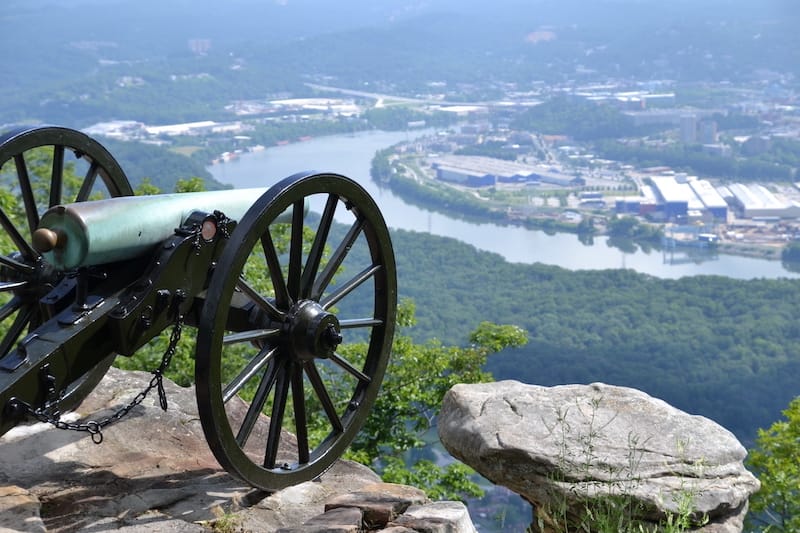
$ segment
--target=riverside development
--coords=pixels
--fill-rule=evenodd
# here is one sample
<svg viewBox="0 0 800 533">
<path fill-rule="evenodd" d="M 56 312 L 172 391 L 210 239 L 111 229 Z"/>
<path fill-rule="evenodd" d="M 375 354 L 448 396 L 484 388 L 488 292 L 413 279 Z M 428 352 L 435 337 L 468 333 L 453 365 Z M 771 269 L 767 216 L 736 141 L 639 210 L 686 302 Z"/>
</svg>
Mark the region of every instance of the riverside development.
<svg viewBox="0 0 800 533">
<path fill-rule="evenodd" d="M 269 185 L 301 168 L 313 168 L 338 172 L 354 177 L 377 199 L 388 225 L 392 228 L 450 237 L 472 245 L 478 249 L 497 253 L 509 262 L 530 264 L 539 263 L 558 266 L 572 270 L 625 268 L 663 278 L 675 278 L 698 275 L 718 275 L 740 279 L 794 277 L 798 276 L 779 261 L 756 257 L 735 256 L 708 249 L 682 248 L 657 250 L 637 248 L 631 249 L 612 246 L 613 240 L 606 236 L 596 236 L 591 241 L 581 240 L 574 233 L 551 232 L 519 225 L 466 220 L 455 214 L 423 208 L 407 200 L 369 177 L 371 164 L 375 153 L 415 137 L 404 132 L 362 132 L 357 134 L 320 137 L 308 141 L 270 147 L 263 151 L 244 154 L 234 162 L 208 166 L 209 170 L 215 179 L 239 188 Z"/>
<path fill-rule="evenodd" d="M 567 101 L 552 88 L 532 94 L 508 93 L 508 100 L 469 105 L 446 105 L 433 97 L 386 105 L 391 96 L 363 93 L 349 98 L 329 96 L 232 103 L 238 119 L 227 123 L 207 121 L 153 127 L 134 121 L 99 123 L 87 129 L 89 133 L 126 139 L 155 140 L 183 145 L 191 143 L 228 148 L 208 156 L 207 163 L 234 164 L 243 154 L 266 150 L 265 127 L 275 146 L 310 141 L 314 132 L 368 129 L 389 121 L 376 119 L 376 114 L 417 119 L 391 122 L 406 132 L 406 139 L 380 153 L 372 174 L 400 194 L 413 196 L 416 202 L 487 220 L 521 224 L 546 230 L 649 240 L 657 246 L 711 248 L 729 253 L 778 259 L 799 234 L 800 198 L 793 161 L 800 160 L 800 129 L 789 106 L 774 103 L 765 107 L 772 121 L 762 123 L 762 116 L 737 104 L 734 90 L 726 107 L 705 109 L 676 104 L 676 93 L 623 92 L 575 87 L 559 89 L 572 95 Z M 555 113 L 571 113 L 602 130 L 605 118 L 592 115 L 611 113 L 622 124 L 615 138 L 582 139 L 568 120 L 557 126 L 540 118 Z M 352 92 L 345 89 L 308 84 L 316 92 Z M 430 134 L 420 138 L 415 130 L 439 124 Z M 279 132 L 298 131 L 298 123 L 307 134 L 283 137 Z M 620 218 L 633 218 L 637 224 L 613 224 Z"/>
<path fill-rule="evenodd" d="M 480 156 L 458 155 L 470 151 L 464 134 L 440 134 L 395 146 L 388 158 L 391 169 L 386 180 L 405 180 L 415 182 L 417 194 L 433 197 L 444 187 L 460 192 L 476 204 L 483 204 L 483 211 L 506 220 L 545 228 L 552 227 L 580 232 L 607 233 L 609 218 L 632 217 L 660 231 L 662 244 L 667 247 L 720 248 L 729 253 L 779 259 L 785 245 L 800 238 L 800 190 L 795 183 L 747 183 L 705 179 L 666 167 L 639 168 L 593 157 L 572 146 L 557 146 L 558 142 L 527 134 L 505 135 L 494 133 L 492 141 L 521 150 L 522 146 L 545 146 L 547 163 L 529 163 L 530 155 L 522 155 L 518 162 Z M 565 163 L 571 159 L 586 163 Z"/>
</svg>

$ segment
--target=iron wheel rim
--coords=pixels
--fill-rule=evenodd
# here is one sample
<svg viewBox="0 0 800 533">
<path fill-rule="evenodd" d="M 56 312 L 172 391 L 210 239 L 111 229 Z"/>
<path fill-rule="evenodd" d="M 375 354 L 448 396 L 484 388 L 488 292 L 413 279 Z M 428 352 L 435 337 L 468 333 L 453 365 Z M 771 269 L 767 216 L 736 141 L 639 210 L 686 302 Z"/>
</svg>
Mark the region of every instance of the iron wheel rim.
<svg viewBox="0 0 800 533">
<path fill-rule="evenodd" d="M 208 290 L 199 325 L 196 360 L 196 390 L 201 421 L 210 448 L 223 468 L 254 486 L 267 490 L 275 490 L 316 478 L 333 465 L 350 444 L 364 424 L 375 399 L 387 365 L 394 329 L 397 293 L 394 257 L 387 227 L 374 201 L 358 183 L 337 174 L 300 173 L 280 181 L 259 198 L 235 229 L 217 265 Z M 264 307 L 260 324 L 252 324 L 254 333 L 242 332 L 226 335 L 229 308 L 222 302 L 230 302 L 235 294 L 244 292 L 257 301 L 240 277 L 251 251 L 260 246 L 273 291 L 272 296 L 262 297 L 254 306 Z M 353 295 L 351 286 L 371 287 L 373 294 L 371 316 L 341 321 L 329 310 Z M 224 341 L 235 337 L 251 343 L 256 354 L 229 380 L 222 377 Z M 352 327 L 368 336 L 363 362 L 350 362 L 338 353 L 349 343 L 323 340 L 331 328 L 340 332 Z M 301 233 L 303 202 L 319 195 L 327 201 L 306 257 L 302 258 Z M 286 273 L 280 268 L 270 231 L 271 223 L 287 209 L 293 214 Z M 335 272 L 356 247 L 363 244 L 368 250 L 370 265 L 353 275 L 344 273 L 345 282 L 332 291 L 331 278 Z M 342 388 L 352 387 L 345 407 L 333 405 L 332 395 L 320 376 L 323 370 L 339 367 L 347 382 Z M 234 419 L 226 409 L 236 395 L 242 377 L 259 385 L 244 417 Z M 355 218 L 341 240 L 330 235 L 335 212 L 343 208 Z M 264 433 L 253 435 L 256 424 L 267 424 L 261 414 L 268 400 L 273 404 L 262 450 L 263 458 L 252 452 L 251 439 L 262 440 Z M 309 442 L 308 428 L 322 418 L 330 427 L 327 436 L 315 442 Z M 296 439 L 294 443 L 282 433 L 287 406 L 291 408 Z M 321 403 L 313 423 L 305 400 L 298 401 L 310 393 Z M 330 239 L 338 245 L 326 266 L 321 267 L 322 248 Z M 294 447 L 294 460 L 281 460 L 281 446 Z M 302 339 L 313 337 L 310 349 Z M 263 334 L 254 345 L 251 337 Z"/>
<path fill-rule="evenodd" d="M 5 182 L 9 177 L 11 190 L 19 195 L 24 213 L 24 221 L 18 221 L 0 205 L 0 231 L 10 239 L 14 251 L 0 250 L 0 267 L 2 271 L 0 291 L 13 295 L 0 306 L 0 325 L 2 332 L 0 343 L 0 358 L 10 353 L 18 341 L 47 319 L 38 304 L 40 298 L 64 278 L 64 272 L 56 272 L 32 246 L 30 236 L 38 225 L 39 218 L 43 211 L 55 205 L 89 200 L 93 193 L 101 192 L 109 196 L 131 196 L 133 191 L 125 174 L 116 160 L 100 143 L 83 133 L 72 129 L 56 126 L 20 127 L 0 135 L 0 175 Z M 66 386 L 59 406 L 63 411 L 73 408 L 93 389 L 113 362 L 113 353 L 89 372 Z M 37 176 L 26 155 L 37 149 L 52 150 L 50 174 Z M 80 165 L 86 169 L 76 190 L 68 190 L 65 186 L 65 172 L 70 168 Z M 46 185 L 44 192 L 40 191 L 42 178 Z"/>
</svg>

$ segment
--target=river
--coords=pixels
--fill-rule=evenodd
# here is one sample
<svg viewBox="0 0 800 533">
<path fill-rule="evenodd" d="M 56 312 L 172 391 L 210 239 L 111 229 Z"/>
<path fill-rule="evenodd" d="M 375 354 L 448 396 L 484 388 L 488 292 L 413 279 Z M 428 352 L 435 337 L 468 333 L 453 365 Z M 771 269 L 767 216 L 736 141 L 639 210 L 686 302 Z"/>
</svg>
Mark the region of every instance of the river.
<svg viewBox="0 0 800 533">
<path fill-rule="evenodd" d="M 406 140 L 411 140 L 420 133 L 390 132 L 363 132 L 355 134 L 328 136 L 243 154 L 237 159 L 207 167 L 216 180 L 239 188 L 268 186 L 287 176 L 303 170 L 329 171 L 347 175 L 362 184 L 376 200 L 389 226 L 393 228 L 425 232 L 455 238 L 483 250 L 499 253 L 509 262 L 550 264 L 572 270 L 626 268 L 663 278 L 676 278 L 695 275 L 720 275 L 740 279 L 789 277 L 798 278 L 800 274 L 786 270 L 779 261 L 728 255 L 689 255 L 692 251 L 663 252 L 659 251 L 627 253 L 608 245 L 606 237 L 597 237 L 592 245 L 581 244 L 576 235 L 567 233 L 548 235 L 542 231 L 494 224 L 477 224 L 453 218 L 408 204 L 388 190 L 379 188 L 370 178 L 370 163 L 376 151 Z"/>
</svg>

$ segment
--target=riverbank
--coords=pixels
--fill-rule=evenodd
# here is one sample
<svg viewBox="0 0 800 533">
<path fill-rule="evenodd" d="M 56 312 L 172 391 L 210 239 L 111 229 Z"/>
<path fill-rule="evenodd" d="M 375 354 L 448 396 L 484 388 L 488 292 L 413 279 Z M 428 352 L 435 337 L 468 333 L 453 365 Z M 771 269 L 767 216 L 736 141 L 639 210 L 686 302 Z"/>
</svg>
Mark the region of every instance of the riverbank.
<svg viewBox="0 0 800 533">
<path fill-rule="evenodd" d="M 374 197 L 390 229 L 425 233 L 452 238 L 469 244 L 480 250 L 495 253 L 510 263 L 553 265 L 570 270 L 630 269 L 660 278 L 675 279 L 688 276 L 713 275 L 743 279 L 766 278 L 799 278 L 800 273 L 787 269 L 781 261 L 764 259 L 755 253 L 748 257 L 729 254 L 705 253 L 701 250 L 686 248 L 657 251 L 653 245 L 631 248 L 625 243 L 599 234 L 604 229 L 599 223 L 594 225 L 598 234 L 585 238 L 555 221 L 538 229 L 503 222 L 501 215 L 492 220 L 464 213 L 451 214 L 459 210 L 449 205 L 424 207 L 371 178 L 371 163 L 377 153 L 401 142 L 408 142 L 428 132 L 400 132 L 370 131 L 361 133 L 316 137 L 308 141 L 268 147 L 263 151 L 245 153 L 234 162 L 206 167 L 217 180 L 237 188 L 268 187 L 287 176 L 309 169 L 339 173 L 355 179 Z"/>
<path fill-rule="evenodd" d="M 431 181 L 423 183 L 417 180 L 396 175 L 388 179 L 382 179 L 373 174 L 372 178 L 409 203 L 418 207 L 438 212 L 446 216 L 480 224 L 491 223 L 520 227 L 531 230 L 539 230 L 547 232 L 562 232 L 575 234 L 604 235 L 604 230 L 581 231 L 581 225 L 572 218 L 554 210 L 549 214 L 538 217 L 521 217 L 507 208 L 500 208 L 491 205 L 486 201 L 448 186 Z"/>
<path fill-rule="evenodd" d="M 744 257 L 761 258 L 773 261 L 780 261 L 783 247 L 730 242 L 724 242 L 717 245 L 717 250 L 721 253 Z"/>
<path fill-rule="evenodd" d="M 434 210 L 450 217 L 457 218 L 476 223 L 490 223 L 502 225 L 515 226 L 552 233 L 557 232 L 575 234 L 584 239 L 610 235 L 605 222 L 609 216 L 605 213 L 593 213 L 577 212 L 569 208 L 548 208 L 547 213 L 536 216 L 521 216 L 511 208 L 501 209 L 456 188 L 430 180 L 422 180 L 406 177 L 396 172 L 389 175 L 372 175 L 373 179 L 377 180 L 407 202 L 422 208 Z M 714 244 L 715 253 L 735 256 L 780 261 L 783 245 L 778 243 L 763 244 L 725 240 Z M 652 239 L 648 239 L 645 245 L 660 251 L 663 246 Z M 636 245 L 637 240 L 634 235 L 624 237 Z M 683 248 L 679 243 L 677 248 Z"/>
</svg>

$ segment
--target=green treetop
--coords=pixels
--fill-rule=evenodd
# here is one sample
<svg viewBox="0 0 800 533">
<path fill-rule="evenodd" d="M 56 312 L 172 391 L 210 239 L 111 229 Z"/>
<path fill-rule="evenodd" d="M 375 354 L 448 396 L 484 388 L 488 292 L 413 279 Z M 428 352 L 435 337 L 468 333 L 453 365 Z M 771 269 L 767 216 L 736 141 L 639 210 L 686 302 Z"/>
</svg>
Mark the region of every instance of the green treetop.
<svg viewBox="0 0 800 533">
<path fill-rule="evenodd" d="M 756 448 L 750 451 L 748 462 L 749 466 L 761 481 L 761 489 L 750 498 L 750 513 L 748 517 L 749 525 L 752 531 L 777 532 L 793 532 L 800 531 L 800 459 L 800 397 L 796 397 L 783 412 L 785 419 L 777 421 L 768 429 L 759 430 Z"/>
</svg>

